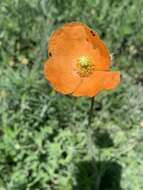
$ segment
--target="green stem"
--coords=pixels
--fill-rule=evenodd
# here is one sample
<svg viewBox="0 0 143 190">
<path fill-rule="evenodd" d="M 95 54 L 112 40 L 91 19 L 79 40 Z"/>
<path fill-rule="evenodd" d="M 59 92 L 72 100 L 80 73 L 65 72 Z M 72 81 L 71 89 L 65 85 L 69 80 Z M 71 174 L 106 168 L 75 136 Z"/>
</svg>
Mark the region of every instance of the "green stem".
<svg viewBox="0 0 143 190">
<path fill-rule="evenodd" d="M 92 97 L 91 99 L 91 103 L 89 112 L 88 115 L 89 113 L 88 118 L 88 127 L 89 129 L 92 121 L 93 112 L 94 104 L 94 99 L 96 98 Z"/>
<path fill-rule="evenodd" d="M 100 179 L 101 181 L 98 169 L 96 165 L 95 150 L 94 141 L 92 137 L 93 133 L 93 131 L 91 127 L 92 120 L 93 118 L 94 102 L 94 97 L 92 97 L 91 99 L 91 103 L 88 117 L 87 134 L 87 144 L 88 154 L 91 159 L 93 167 L 95 180 L 94 184 L 94 188 L 95 190 L 99 190 L 100 184 Z"/>
</svg>

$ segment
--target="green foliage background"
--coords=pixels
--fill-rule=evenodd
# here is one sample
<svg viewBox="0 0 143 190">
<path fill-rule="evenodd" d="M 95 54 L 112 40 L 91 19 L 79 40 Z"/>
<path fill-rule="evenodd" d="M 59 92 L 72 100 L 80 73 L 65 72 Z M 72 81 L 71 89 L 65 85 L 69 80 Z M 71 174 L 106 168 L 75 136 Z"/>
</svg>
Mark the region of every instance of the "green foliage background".
<svg viewBox="0 0 143 190">
<path fill-rule="evenodd" d="M 143 190 L 143 130 L 140 123 L 143 121 L 143 65 L 142 61 L 143 55 L 143 1 L 123 0 L 46 0 L 1 0 L 0 3 L 0 190 L 91 190 L 98 179 L 100 183 L 99 190 Z M 80 21 L 85 23 L 97 31 L 106 42 L 114 57 L 113 64 L 113 68 L 122 71 L 122 82 L 118 88 L 111 92 L 104 92 L 96 97 L 92 127 L 94 131 L 94 137 L 96 150 L 96 163 L 97 171 L 94 170 L 92 161 L 88 158 L 86 143 L 86 134 L 87 112 L 89 108 L 90 101 L 87 97 L 78 98 L 60 95 L 53 91 L 49 83 L 43 78 L 43 62 L 47 56 L 47 42 L 50 35 L 51 31 L 69 21 Z"/>
</svg>

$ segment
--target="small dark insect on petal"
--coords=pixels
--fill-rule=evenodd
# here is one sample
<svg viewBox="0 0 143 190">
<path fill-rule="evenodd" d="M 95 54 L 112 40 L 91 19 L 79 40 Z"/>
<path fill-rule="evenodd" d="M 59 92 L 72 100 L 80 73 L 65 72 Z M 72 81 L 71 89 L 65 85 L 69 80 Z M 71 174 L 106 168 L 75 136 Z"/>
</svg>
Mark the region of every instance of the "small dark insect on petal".
<svg viewBox="0 0 143 190">
<path fill-rule="evenodd" d="M 97 35 L 91 30 L 90 31 L 92 35 L 93 36 Z"/>
<path fill-rule="evenodd" d="M 50 51 L 49 53 L 49 57 L 52 57 L 52 53 Z"/>
</svg>

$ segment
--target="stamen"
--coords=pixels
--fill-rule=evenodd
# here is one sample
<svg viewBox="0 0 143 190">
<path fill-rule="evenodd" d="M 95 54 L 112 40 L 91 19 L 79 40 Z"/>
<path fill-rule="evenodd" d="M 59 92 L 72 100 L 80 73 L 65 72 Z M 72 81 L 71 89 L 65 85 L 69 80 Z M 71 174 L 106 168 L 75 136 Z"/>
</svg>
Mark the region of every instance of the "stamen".
<svg viewBox="0 0 143 190">
<path fill-rule="evenodd" d="M 93 69 L 94 69 L 93 64 L 90 58 L 91 57 L 85 56 L 81 56 L 77 61 L 78 74 L 82 77 L 86 77 L 90 74 L 92 73 Z"/>
<path fill-rule="evenodd" d="M 83 56 L 79 58 L 79 63 L 81 66 L 82 67 L 87 67 L 91 65 L 91 62 L 88 56 Z"/>
</svg>

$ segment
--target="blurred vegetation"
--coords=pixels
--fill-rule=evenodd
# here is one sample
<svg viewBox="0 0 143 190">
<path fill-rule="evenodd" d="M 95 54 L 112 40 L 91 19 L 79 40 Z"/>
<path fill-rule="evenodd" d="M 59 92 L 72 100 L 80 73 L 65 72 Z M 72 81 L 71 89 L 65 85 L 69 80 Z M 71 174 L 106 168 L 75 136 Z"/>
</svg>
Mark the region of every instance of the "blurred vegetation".
<svg viewBox="0 0 143 190">
<path fill-rule="evenodd" d="M 143 55 L 143 1 L 123 0 L 71 0 L 1 0 L 0 3 L 0 190 L 89 190 L 94 189 L 94 182 L 99 179 L 99 190 L 143 190 L 143 128 L 141 128 L 141 121 L 143 123 L 143 65 L 142 61 Z M 112 92 L 104 92 L 96 97 L 92 127 L 94 131 L 94 136 L 96 151 L 97 163 L 92 163 L 87 154 L 86 143 L 86 134 L 87 112 L 89 108 L 90 101 L 87 97 L 78 98 L 60 95 L 53 91 L 49 84 L 43 77 L 43 62 L 47 56 L 47 42 L 52 30 L 69 21 L 80 21 L 85 23 L 97 31 L 106 42 L 114 57 L 113 63 L 113 67 L 122 71 L 122 82 L 118 89 Z M 94 171 L 93 164 L 96 164 L 98 171 Z"/>
</svg>

